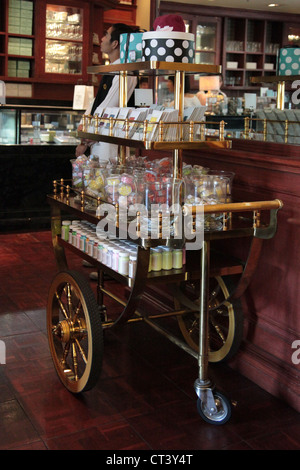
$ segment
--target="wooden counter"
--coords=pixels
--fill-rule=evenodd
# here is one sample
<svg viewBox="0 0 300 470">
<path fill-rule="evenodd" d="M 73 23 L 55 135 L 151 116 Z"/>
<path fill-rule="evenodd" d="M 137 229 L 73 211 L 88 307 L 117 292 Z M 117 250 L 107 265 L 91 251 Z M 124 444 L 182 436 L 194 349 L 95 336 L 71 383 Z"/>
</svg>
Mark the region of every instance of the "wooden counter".
<svg viewBox="0 0 300 470">
<path fill-rule="evenodd" d="M 50 210 L 45 197 L 52 191 L 52 180 L 63 178 L 67 179 L 72 177 L 72 172 L 70 160 L 75 154 L 75 146 L 59 145 L 2 145 L 0 148 L 0 163 L 1 167 L 0 178 L 1 195 L 0 202 L 0 232 L 16 230 L 20 231 L 40 228 L 50 228 Z"/>
</svg>

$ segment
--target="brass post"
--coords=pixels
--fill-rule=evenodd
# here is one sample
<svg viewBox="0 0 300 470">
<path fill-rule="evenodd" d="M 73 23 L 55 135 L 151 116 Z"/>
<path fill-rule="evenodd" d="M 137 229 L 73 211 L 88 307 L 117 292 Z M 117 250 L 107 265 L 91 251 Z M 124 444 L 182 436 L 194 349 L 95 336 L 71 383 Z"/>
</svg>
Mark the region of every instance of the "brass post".
<svg viewBox="0 0 300 470">
<path fill-rule="evenodd" d="M 87 120 L 88 116 L 84 114 L 83 117 L 83 132 L 87 132 Z"/>
<path fill-rule="evenodd" d="M 284 105 L 285 87 L 285 82 L 283 81 L 279 81 L 277 87 L 277 109 L 284 110 Z"/>
<path fill-rule="evenodd" d="M 118 202 L 115 206 L 116 214 L 116 227 L 119 228 L 119 206 Z"/>
<path fill-rule="evenodd" d="M 225 122 L 226 121 L 222 120 L 219 125 L 219 140 L 222 141 L 224 140 L 224 136 Z"/>
<path fill-rule="evenodd" d="M 267 121 L 265 118 L 263 121 L 263 140 L 266 141 L 267 139 Z"/>
<path fill-rule="evenodd" d="M 159 121 L 159 139 L 158 139 L 161 143 L 163 140 L 163 122 L 161 121 Z"/>
<path fill-rule="evenodd" d="M 196 233 L 196 214 L 197 208 L 196 206 L 192 206 L 192 233 Z"/>
<path fill-rule="evenodd" d="M 94 123 L 95 121 L 94 128 L 94 133 L 97 134 L 98 134 L 99 130 L 99 116 L 97 113 L 94 117 Z"/>
<path fill-rule="evenodd" d="M 161 239 L 162 239 L 162 213 L 163 212 L 159 211 L 158 216 L 158 238 Z"/>
<path fill-rule="evenodd" d="M 147 138 L 148 126 L 148 121 L 146 120 L 144 120 L 143 135 L 143 139 L 145 142 Z"/>
<path fill-rule="evenodd" d="M 55 179 L 53 182 L 53 190 L 54 198 L 57 198 L 57 182 Z"/>
<path fill-rule="evenodd" d="M 61 199 L 63 199 L 64 193 L 64 180 L 65 179 L 61 178 L 60 183 L 61 188 L 60 189 L 60 195 Z"/>
<path fill-rule="evenodd" d="M 127 140 L 129 133 L 129 120 L 127 117 L 125 120 L 125 137 Z"/>
<path fill-rule="evenodd" d="M 179 121 L 183 121 L 184 100 L 184 88 L 185 76 L 185 72 L 181 71 L 176 71 L 175 74 L 175 82 L 174 99 L 175 109 L 179 109 L 178 117 Z"/>
<path fill-rule="evenodd" d="M 119 80 L 119 107 L 126 107 L 127 105 L 127 71 L 120 71 Z"/>
<path fill-rule="evenodd" d="M 113 127 L 114 123 L 113 118 L 109 118 L 109 136 L 113 136 Z"/>
<path fill-rule="evenodd" d="M 85 195 L 84 191 L 81 191 L 81 209 L 83 210 L 85 203 Z"/>
<path fill-rule="evenodd" d="M 91 115 L 87 115 L 87 127 L 86 131 L 89 132 L 90 132 L 90 128 L 93 116 Z"/>
<path fill-rule="evenodd" d="M 198 360 L 199 372 L 199 378 L 200 382 L 206 382 L 208 378 L 208 307 L 209 272 L 210 264 L 209 260 L 210 256 L 210 241 L 203 241 L 203 244 L 201 252 L 201 273 L 200 296 L 199 326 L 199 356 Z"/>
<path fill-rule="evenodd" d="M 228 214 L 229 213 L 225 212 L 223 214 L 223 231 L 227 231 L 228 229 Z"/>
<path fill-rule="evenodd" d="M 194 138 L 194 122 L 192 121 L 190 121 L 189 130 L 189 141 L 192 142 L 193 142 Z"/>
<path fill-rule="evenodd" d="M 97 207 L 96 214 L 98 214 L 98 208 L 100 207 L 101 203 L 101 198 L 99 197 L 97 197 Z M 101 215 L 97 215 L 98 218 L 101 219 Z"/>
<path fill-rule="evenodd" d="M 205 122 L 204 122 L 200 124 L 200 139 L 201 141 L 205 141 Z"/>
<path fill-rule="evenodd" d="M 136 233 L 137 237 L 140 237 L 140 218 L 141 214 L 138 210 L 136 220 L 137 221 L 136 226 Z"/>
<path fill-rule="evenodd" d="M 288 120 L 285 120 L 285 130 L 284 135 L 285 143 L 289 142 L 288 141 L 288 134 L 289 124 Z"/>
<path fill-rule="evenodd" d="M 257 228 L 260 227 L 260 217 L 261 213 L 260 210 L 254 210 L 253 213 L 253 228 Z"/>
<path fill-rule="evenodd" d="M 248 117 L 245 118 L 244 127 L 244 131 L 245 139 L 249 139 L 249 126 L 250 118 Z"/>
</svg>

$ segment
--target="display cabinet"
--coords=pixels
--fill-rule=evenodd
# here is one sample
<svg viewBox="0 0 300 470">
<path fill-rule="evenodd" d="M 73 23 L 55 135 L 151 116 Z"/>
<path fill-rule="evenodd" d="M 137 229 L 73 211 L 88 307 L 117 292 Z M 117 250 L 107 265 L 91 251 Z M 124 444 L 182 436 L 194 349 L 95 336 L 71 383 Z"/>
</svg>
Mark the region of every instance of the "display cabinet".
<svg viewBox="0 0 300 470">
<path fill-rule="evenodd" d="M 63 101 L 65 105 L 72 101 L 74 87 L 79 81 L 87 84 L 91 77 L 86 74 L 87 66 L 92 64 L 101 62 L 99 41 L 103 34 L 103 8 L 114 8 L 118 2 L 114 0 L 87 1 L 71 0 L 0 0 L 0 80 L 4 80 L 7 85 L 7 97 L 23 102 L 23 100 L 43 100 L 43 103 L 58 102 Z"/>
<path fill-rule="evenodd" d="M 299 15 L 272 13 L 265 11 L 240 10 L 223 7 L 218 8 L 193 4 L 176 3 L 176 10 L 173 2 L 161 0 L 159 8 L 159 15 L 177 13 L 183 17 L 190 32 L 194 33 L 196 38 L 196 62 L 199 58 L 202 63 L 218 63 L 222 65 L 223 79 L 223 88 L 229 95 L 236 96 L 236 91 L 247 89 L 257 91 L 259 87 L 251 83 L 251 76 L 276 76 L 277 54 L 278 49 L 284 45 L 291 44 L 296 44 L 299 39 L 300 24 Z M 197 82 L 193 81 L 193 89 L 198 90 Z"/>
<path fill-rule="evenodd" d="M 223 66 L 226 71 L 225 73 L 224 82 L 225 87 L 239 87 L 246 88 L 251 86 L 251 77 L 257 75 L 265 75 L 267 76 L 276 74 L 276 65 L 277 53 L 282 43 L 283 27 L 282 23 L 277 21 L 269 21 L 246 18 L 242 19 L 238 18 L 225 18 L 224 27 L 224 37 Z"/>
<path fill-rule="evenodd" d="M 33 144 L 60 144 L 75 145 L 79 142 L 76 137 L 77 128 L 80 121 L 82 113 L 67 107 L 54 107 L 20 106 L 0 105 L 0 145 Z"/>
</svg>

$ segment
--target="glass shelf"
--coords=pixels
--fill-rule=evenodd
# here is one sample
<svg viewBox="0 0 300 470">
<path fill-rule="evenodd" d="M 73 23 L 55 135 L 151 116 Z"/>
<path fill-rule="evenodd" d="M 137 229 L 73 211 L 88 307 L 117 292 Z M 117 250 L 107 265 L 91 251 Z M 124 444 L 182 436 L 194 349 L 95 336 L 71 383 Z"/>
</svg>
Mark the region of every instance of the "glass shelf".
<svg viewBox="0 0 300 470">
<path fill-rule="evenodd" d="M 204 74 L 220 74 L 222 70 L 222 67 L 218 65 L 202 64 L 185 64 L 178 62 L 150 61 L 141 62 L 124 64 L 118 64 L 94 66 L 88 67 L 88 73 L 95 74 L 106 74 L 111 73 L 126 72 L 130 74 L 135 74 L 139 72 L 166 75 L 171 74 L 177 71 L 184 71 L 185 73 Z"/>
<path fill-rule="evenodd" d="M 72 74 L 82 74 L 82 52 L 83 30 L 83 10 L 79 8 L 47 4 L 46 13 L 46 38 L 45 73 Z"/>
</svg>

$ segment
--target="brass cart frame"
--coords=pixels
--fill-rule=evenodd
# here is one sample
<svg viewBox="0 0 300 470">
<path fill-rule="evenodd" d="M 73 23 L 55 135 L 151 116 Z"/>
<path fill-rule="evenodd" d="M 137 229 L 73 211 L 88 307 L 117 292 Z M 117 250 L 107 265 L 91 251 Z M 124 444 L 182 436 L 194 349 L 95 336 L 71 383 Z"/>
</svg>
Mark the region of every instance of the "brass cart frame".
<svg viewBox="0 0 300 470">
<path fill-rule="evenodd" d="M 92 213 L 85 210 L 86 196 L 82 191 L 80 202 L 66 181 L 55 181 L 53 195 L 48 195 L 48 201 L 51 207 L 51 221 L 53 246 L 59 271 L 50 288 L 47 311 L 48 337 L 53 360 L 60 379 L 71 392 L 78 393 L 94 386 L 101 370 L 102 355 L 101 342 L 102 329 L 134 321 L 144 321 L 198 360 L 198 376 L 194 385 L 198 399 L 197 404 L 199 413 L 208 423 L 221 424 L 227 422 L 231 414 L 231 408 L 229 400 L 215 389 L 208 375 L 209 351 L 208 317 L 209 313 L 209 283 L 212 276 L 218 277 L 230 274 L 239 274 L 239 281 L 235 290 L 231 292 L 225 291 L 223 300 L 211 308 L 229 307 L 234 300 L 240 298 L 250 281 L 258 262 L 263 240 L 274 237 L 277 226 L 277 211 L 283 206 L 280 200 L 232 203 L 204 206 L 204 214 L 221 214 L 223 222 L 222 230 L 205 232 L 202 247 L 199 251 L 198 266 L 187 266 L 180 270 L 165 271 L 158 273 L 148 273 L 150 248 L 157 245 L 184 246 L 185 239 L 163 239 L 161 231 L 156 240 L 139 237 L 136 241 L 138 254 L 136 271 L 134 279 L 123 276 L 61 239 L 62 211 L 96 224 L 100 221 L 96 211 Z M 120 72 L 120 102 L 123 106 L 127 102 L 126 83 L 127 73 L 134 70 L 158 70 L 166 75 L 170 70 L 175 72 L 175 104 L 181 117 L 183 110 L 184 76 L 185 72 L 203 73 L 217 73 L 217 67 L 150 62 L 152 63 L 118 65 L 97 67 L 97 72 Z M 109 136 L 87 133 L 85 128 L 79 135 L 85 138 L 96 140 L 103 140 L 120 144 L 120 161 L 124 162 L 126 145 L 144 148 L 167 149 L 173 150 L 174 177 L 181 176 L 182 163 L 181 148 L 202 148 L 208 145 L 228 147 L 230 143 L 222 139 L 216 141 L 162 142 L 130 141 Z M 161 314 L 153 315 L 139 311 L 139 303 L 146 285 L 154 285 L 158 283 L 165 283 L 171 286 L 175 300 L 175 309 Z M 194 348 L 165 329 L 155 321 L 159 318 L 171 316 L 182 318 L 196 311 L 199 331 L 198 346 Z M 91 298 L 91 292 L 79 275 L 68 270 L 65 248 L 70 249 L 97 267 L 99 271 L 99 277 L 97 291 L 97 301 Z M 251 238 L 251 245 L 245 265 L 229 258 L 224 254 L 219 255 L 214 264 L 210 246 L 213 239 Z M 129 297 L 126 302 L 119 298 L 105 287 L 103 277 L 104 272 L 131 288 Z M 109 321 L 103 309 L 103 295 L 108 295 L 121 304 L 123 308 L 121 315 L 114 321 Z M 189 299 L 185 292 L 179 288 L 180 284 L 193 280 L 200 280 L 199 305 Z M 267 222 L 261 218 L 261 213 L 269 213 Z M 83 372 L 78 371 L 80 360 L 84 363 Z M 115 216 L 118 236 L 118 209 Z M 82 344 L 87 341 L 88 345 L 85 352 Z M 139 213 L 136 222 L 139 234 Z M 97 200 L 96 204 L 101 206 L 101 201 Z"/>
</svg>

